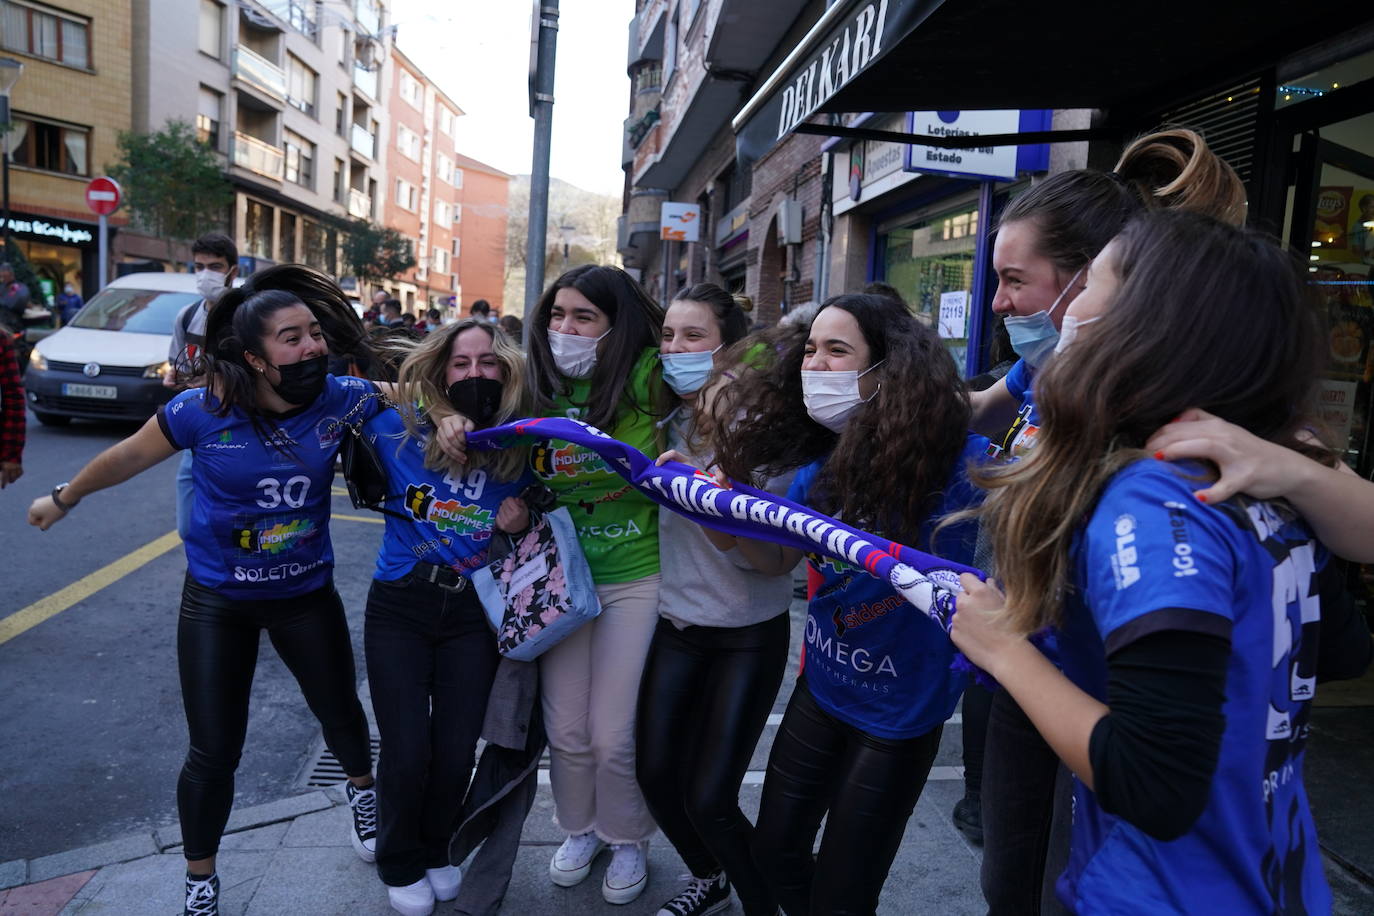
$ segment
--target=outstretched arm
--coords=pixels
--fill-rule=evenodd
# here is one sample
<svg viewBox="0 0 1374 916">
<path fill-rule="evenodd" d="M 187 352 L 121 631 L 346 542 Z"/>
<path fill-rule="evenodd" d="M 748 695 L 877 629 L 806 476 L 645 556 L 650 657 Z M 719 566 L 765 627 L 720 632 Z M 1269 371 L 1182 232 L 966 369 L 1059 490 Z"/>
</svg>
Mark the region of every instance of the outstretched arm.
<svg viewBox="0 0 1374 916">
<path fill-rule="evenodd" d="M 972 412 L 970 428 L 979 434 L 991 437 L 1005 432 L 1015 418 L 1020 405 L 1008 388 L 1005 377 L 987 389 L 980 391 L 971 391 L 969 395 Z"/>
<path fill-rule="evenodd" d="M 117 485 L 173 455 L 177 450 L 168 440 L 154 415 L 133 435 L 100 453 L 78 472 L 61 494 L 62 503 L 70 509 L 88 494 Z M 49 495 L 34 500 L 30 507 L 28 517 L 29 523 L 45 530 L 67 514 Z"/>
<path fill-rule="evenodd" d="M 1374 563 L 1374 483 L 1363 479 L 1342 463 L 1333 469 L 1285 447 L 1257 437 L 1240 427 L 1200 410 L 1191 409 L 1157 432 L 1145 446 L 1163 460 L 1189 458 L 1209 460 L 1219 468 L 1221 476 L 1212 486 L 1194 492 L 1199 501 L 1215 505 L 1240 491 L 1259 499 L 1285 498 L 1303 515 L 1321 541 L 1337 555 L 1357 562 Z"/>
</svg>

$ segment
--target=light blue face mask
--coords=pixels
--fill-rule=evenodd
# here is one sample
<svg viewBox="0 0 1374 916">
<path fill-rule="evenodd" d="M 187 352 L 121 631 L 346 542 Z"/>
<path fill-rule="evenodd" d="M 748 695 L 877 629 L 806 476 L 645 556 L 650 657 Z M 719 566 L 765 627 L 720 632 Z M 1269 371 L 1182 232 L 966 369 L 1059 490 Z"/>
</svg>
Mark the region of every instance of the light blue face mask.
<svg viewBox="0 0 1374 916">
<path fill-rule="evenodd" d="M 1085 264 L 1073 277 L 1049 308 L 1027 316 L 1009 315 L 1004 318 L 1004 324 L 1009 335 L 1014 351 L 1033 368 L 1040 368 L 1048 356 L 1054 352 L 1060 334 L 1051 317 L 1075 285 L 1086 268 Z"/>
<path fill-rule="evenodd" d="M 720 347 L 710 351 L 704 351 L 660 354 L 664 380 L 676 394 L 684 395 L 696 392 L 704 385 L 713 368 L 714 354 Z"/>
</svg>

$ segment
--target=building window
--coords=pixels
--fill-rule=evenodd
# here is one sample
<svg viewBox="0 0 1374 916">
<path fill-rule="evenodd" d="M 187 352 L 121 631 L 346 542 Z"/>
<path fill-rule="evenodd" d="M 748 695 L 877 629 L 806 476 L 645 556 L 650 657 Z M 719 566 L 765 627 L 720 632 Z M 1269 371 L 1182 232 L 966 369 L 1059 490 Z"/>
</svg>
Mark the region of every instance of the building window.
<svg viewBox="0 0 1374 916">
<path fill-rule="evenodd" d="M 4 48 L 85 69 L 90 69 L 89 48 L 89 20 L 64 13 L 37 4 L 10 0 L 0 0 L 0 41 Z"/>
<path fill-rule="evenodd" d="M 453 136 L 455 117 L 451 110 L 441 104 L 439 107 L 439 125 L 441 132 L 451 137 Z"/>
<path fill-rule="evenodd" d="M 348 134 L 347 103 L 347 97 L 342 93 L 336 93 L 336 135 L 347 138 Z"/>
<path fill-rule="evenodd" d="M 449 252 L 443 248 L 435 247 L 432 252 L 432 268 L 435 272 L 442 273 L 449 273 Z"/>
<path fill-rule="evenodd" d="M 464 174 L 462 169 L 455 166 L 452 171 L 451 183 L 453 187 L 460 189 L 463 187 Z"/>
<path fill-rule="evenodd" d="M 222 119 L 223 97 L 220 93 L 202 86 L 199 90 L 197 115 L 195 125 L 199 141 L 216 150 L 220 149 L 220 126 Z"/>
<path fill-rule="evenodd" d="M 347 67 L 353 42 L 353 34 L 349 29 L 341 26 L 339 30 L 339 34 L 338 63 L 342 66 Z"/>
<path fill-rule="evenodd" d="M 292 263 L 297 261 L 296 246 L 296 234 L 297 218 L 295 214 L 283 211 L 280 215 L 280 252 L 279 261 L 285 263 Z"/>
<path fill-rule="evenodd" d="M 213 0 L 201 0 L 199 23 L 199 51 L 215 59 L 222 59 L 222 38 L 223 6 Z"/>
<path fill-rule="evenodd" d="M 443 154 L 438 154 L 436 169 L 437 177 L 445 182 L 452 183 L 453 162 L 449 157 Z"/>
<path fill-rule="evenodd" d="M 289 0 L 288 7 L 288 20 L 291 26 L 314 41 L 318 34 L 318 26 L 316 16 L 316 0 Z"/>
<path fill-rule="evenodd" d="M 397 205 L 412 212 L 416 210 L 418 194 L 415 186 L 401 179 L 396 179 L 396 201 Z"/>
<path fill-rule="evenodd" d="M 286 129 L 284 133 L 285 161 L 285 176 L 287 180 L 307 188 L 313 189 L 313 163 L 315 156 L 315 145 L 292 131 Z"/>
<path fill-rule="evenodd" d="M 455 224 L 461 223 L 462 219 L 462 203 L 455 203 L 453 206 L 453 217 L 452 222 Z"/>
<path fill-rule="evenodd" d="M 455 260 L 461 256 L 461 238 L 454 238 L 452 241 L 452 253 Z"/>
<path fill-rule="evenodd" d="M 273 208 L 249 198 L 246 202 L 245 229 L 245 239 L 249 255 L 270 260 L 272 254 L 272 226 Z"/>
<path fill-rule="evenodd" d="M 436 201 L 434 211 L 434 221 L 441 225 L 448 225 L 451 221 L 450 211 L 448 203 L 444 201 Z"/>
<path fill-rule="evenodd" d="M 24 116 L 15 116 L 9 136 L 10 160 L 14 164 L 57 173 L 86 176 L 90 174 L 88 148 L 89 128 L 61 124 Z"/>
<path fill-rule="evenodd" d="M 288 86 L 287 99 L 288 103 L 309 115 L 315 116 L 316 108 L 317 74 L 294 55 L 288 54 Z"/>
<path fill-rule="evenodd" d="M 397 131 L 397 148 L 408 157 L 416 161 L 420 160 L 420 137 L 403 124 L 398 124 Z"/>
<path fill-rule="evenodd" d="M 401 69 L 399 79 L 398 88 L 401 98 L 419 111 L 422 105 L 422 93 L 420 83 L 407 71 Z"/>
<path fill-rule="evenodd" d="M 381 13 L 376 0 L 356 0 L 355 14 L 358 24 L 365 33 L 370 36 L 375 36 L 380 32 L 381 24 Z"/>
<path fill-rule="evenodd" d="M 345 182 L 345 164 L 343 160 L 335 158 L 333 177 L 333 187 L 332 191 L 334 200 L 339 203 L 346 203 L 345 196 L 345 191 L 346 187 Z"/>
</svg>

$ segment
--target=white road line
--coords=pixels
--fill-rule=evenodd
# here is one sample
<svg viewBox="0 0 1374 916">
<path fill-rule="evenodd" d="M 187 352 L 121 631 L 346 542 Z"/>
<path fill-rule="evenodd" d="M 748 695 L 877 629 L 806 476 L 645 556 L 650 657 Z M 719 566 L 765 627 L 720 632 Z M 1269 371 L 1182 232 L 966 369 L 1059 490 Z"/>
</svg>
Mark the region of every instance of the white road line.
<svg viewBox="0 0 1374 916">
<path fill-rule="evenodd" d="M 955 781 L 963 779 L 963 768 L 956 766 L 933 766 L 926 781 Z M 743 785 L 750 786 L 760 786 L 764 781 L 765 771 L 750 770 L 746 772 L 743 781 Z M 549 771 L 542 767 L 538 772 L 538 784 L 542 786 L 550 785 Z"/>
<path fill-rule="evenodd" d="M 779 713 L 769 714 L 766 725 L 775 727 L 781 724 L 783 715 Z M 962 726 L 963 722 L 961 713 L 955 713 L 946 721 L 945 725 L 958 725 Z"/>
</svg>

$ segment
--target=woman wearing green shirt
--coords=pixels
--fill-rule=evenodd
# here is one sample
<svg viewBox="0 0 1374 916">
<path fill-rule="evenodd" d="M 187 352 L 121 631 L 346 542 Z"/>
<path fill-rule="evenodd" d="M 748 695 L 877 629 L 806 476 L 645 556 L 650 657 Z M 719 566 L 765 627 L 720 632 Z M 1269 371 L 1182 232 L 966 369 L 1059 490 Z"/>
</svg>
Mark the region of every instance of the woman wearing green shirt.
<svg viewBox="0 0 1374 916">
<path fill-rule="evenodd" d="M 552 859 L 549 872 L 555 885 L 572 886 L 587 878 L 594 858 L 609 844 L 614 852 L 602 883 L 605 900 L 622 905 L 635 899 L 647 884 L 647 841 L 656 828 L 637 783 L 634 752 L 636 703 L 643 666 L 658 621 L 659 555 L 658 508 L 607 467 L 596 453 L 558 439 L 540 443 L 531 451 L 534 471 L 571 513 L 598 589 L 603 613 L 540 658 L 545 723 L 550 743 L 551 779 L 558 824 L 570 834 Z M 664 312 L 627 273 L 614 267 L 586 266 L 567 271 L 542 296 L 534 312 L 528 347 L 528 370 L 540 415 L 578 418 L 654 457 L 662 450 L 658 426 L 661 381 L 658 350 Z"/>
</svg>

